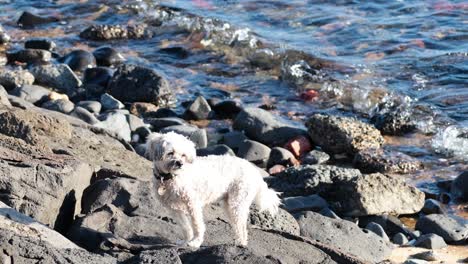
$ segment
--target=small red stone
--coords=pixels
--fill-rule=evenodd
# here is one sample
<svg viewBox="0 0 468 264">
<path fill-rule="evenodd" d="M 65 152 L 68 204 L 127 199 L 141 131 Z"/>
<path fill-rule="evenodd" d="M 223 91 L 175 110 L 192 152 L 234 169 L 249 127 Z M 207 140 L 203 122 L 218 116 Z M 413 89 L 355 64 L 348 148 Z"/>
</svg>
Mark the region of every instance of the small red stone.
<svg viewBox="0 0 468 264">
<path fill-rule="evenodd" d="M 278 165 L 275 165 L 268 170 L 269 174 L 272 175 L 279 173 L 285 170 L 286 168 L 285 166 L 277 164 Z"/>
<path fill-rule="evenodd" d="M 317 91 L 313 90 L 306 90 L 306 91 L 301 93 L 300 96 L 300 98 L 306 101 L 310 101 L 319 96 L 319 93 Z"/>
<path fill-rule="evenodd" d="M 310 141 L 307 137 L 303 136 L 297 136 L 286 143 L 284 147 L 290 151 L 297 157 L 299 157 L 304 154 L 307 153 L 312 150 L 312 145 Z"/>
</svg>

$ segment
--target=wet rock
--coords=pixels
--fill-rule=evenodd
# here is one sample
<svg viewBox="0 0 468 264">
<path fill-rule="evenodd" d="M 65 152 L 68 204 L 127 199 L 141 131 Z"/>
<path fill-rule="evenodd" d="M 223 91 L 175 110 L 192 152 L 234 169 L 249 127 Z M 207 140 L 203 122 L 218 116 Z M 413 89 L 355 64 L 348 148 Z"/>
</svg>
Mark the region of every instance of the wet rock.
<svg viewBox="0 0 468 264">
<path fill-rule="evenodd" d="M 134 115 L 141 117 L 146 113 L 151 112 L 156 112 L 159 108 L 155 105 L 150 103 L 136 102 L 137 103 L 132 103 L 130 107 L 130 113 L 132 113 Z"/>
<path fill-rule="evenodd" d="M 301 164 L 307 165 L 322 164 L 326 163 L 330 158 L 330 155 L 322 151 L 318 150 L 312 150 L 304 156 L 301 160 Z"/>
<path fill-rule="evenodd" d="M 233 128 L 237 130 L 242 131 L 250 138 L 267 145 L 280 145 L 297 136 L 306 134 L 305 130 L 291 126 L 283 122 L 277 117 L 265 110 L 258 108 L 244 108 L 237 116 L 233 124 Z"/>
<path fill-rule="evenodd" d="M 39 49 L 43 50 L 50 51 L 54 50 L 56 48 L 56 44 L 52 40 L 44 39 L 29 39 L 31 40 L 27 40 L 24 45 L 26 49 Z"/>
<path fill-rule="evenodd" d="M 465 171 L 456 177 L 456 179 L 452 182 L 451 187 L 451 192 L 456 199 L 460 199 L 462 201 L 468 201 L 468 171 Z"/>
<path fill-rule="evenodd" d="M 414 246 L 419 247 L 421 247 L 431 249 L 438 249 L 447 247 L 447 245 L 442 237 L 432 233 L 428 233 L 430 234 L 426 234 L 419 237 L 414 244 Z"/>
<path fill-rule="evenodd" d="M 85 109 L 91 113 L 98 114 L 100 113 L 102 106 L 100 102 L 96 101 L 81 101 L 76 104 L 76 105 Z"/>
<path fill-rule="evenodd" d="M 39 25 L 44 24 L 55 22 L 57 22 L 60 20 L 56 17 L 50 16 L 41 16 L 31 13 L 27 11 L 24 11 L 18 20 L 17 23 L 20 27 L 27 28 L 32 28 Z"/>
<path fill-rule="evenodd" d="M 437 201 L 433 199 L 427 199 L 425 202 L 423 207 L 421 211 L 425 214 L 427 215 L 430 214 L 438 214 L 442 213 L 442 209 L 440 203 Z"/>
<path fill-rule="evenodd" d="M 39 105 L 48 100 L 49 95 L 52 91 L 48 89 L 41 86 L 35 85 L 23 85 L 23 86 L 16 88 L 10 92 L 10 94 L 16 96 L 25 100 L 33 104 L 37 104 Z"/>
<path fill-rule="evenodd" d="M 158 53 L 177 59 L 184 59 L 190 56 L 190 52 L 185 48 L 181 46 L 171 46 L 173 47 L 168 47 L 159 49 Z"/>
<path fill-rule="evenodd" d="M 4 87 L 0 85 L 0 107 L 3 106 L 11 106 L 11 104 L 8 98 L 8 94 Z"/>
<path fill-rule="evenodd" d="M 220 141 L 220 143 L 222 143 L 228 146 L 236 153 L 238 152 L 239 148 L 244 141 L 249 139 L 244 135 L 244 133 L 243 132 L 235 131 L 230 131 L 232 132 L 225 133 L 222 137 Z"/>
<path fill-rule="evenodd" d="M 440 214 L 432 214 L 426 216 L 420 217 L 416 225 L 416 229 L 421 231 L 424 234 L 433 233 L 438 235 L 442 237 L 445 241 L 449 243 L 458 242 L 464 241 L 468 236 L 468 221 L 462 218 Z"/>
<path fill-rule="evenodd" d="M 252 66 L 261 68 L 266 70 L 278 67 L 280 63 L 280 59 L 278 55 L 276 54 L 271 50 L 267 48 L 263 49 L 256 49 L 254 53 L 251 54 L 248 58 L 249 61 Z"/>
<path fill-rule="evenodd" d="M 407 110 L 394 110 L 396 111 L 391 111 L 380 114 L 373 116 L 371 120 L 374 124 L 377 129 L 381 131 L 385 135 L 402 135 L 409 132 L 413 131 L 417 128 L 414 123 L 411 119 L 411 113 Z"/>
<path fill-rule="evenodd" d="M 319 211 L 323 209 L 328 207 L 328 203 L 321 197 L 317 195 L 313 194 L 315 195 L 303 196 L 293 197 L 289 197 L 282 199 L 282 202 L 284 209 L 291 213 L 303 211 Z"/>
<path fill-rule="evenodd" d="M 221 118 L 225 118 L 232 119 L 242 110 L 240 103 L 231 100 L 227 100 L 218 103 L 213 106 L 212 108 L 215 112 L 217 117 Z"/>
<path fill-rule="evenodd" d="M 50 61 L 52 57 L 51 53 L 48 51 L 40 49 L 24 49 L 20 50 L 6 53 L 7 60 L 9 64 L 14 64 L 15 62 L 31 64 L 40 63 L 45 63 Z"/>
<path fill-rule="evenodd" d="M 264 167 L 266 166 L 266 163 L 270 155 L 271 149 L 268 147 L 258 142 L 251 140 L 245 140 L 239 147 L 237 154 L 238 157 L 245 159 L 263 168 Z"/>
<path fill-rule="evenodd" d="M 163 105 L 170 104 L 176 100 L 167 80 L 158 72 L 152 69 L 135 65 L 126 65 L 126 64 L 119 67 L 110 81 L 108 88 L 108 93 L 117 99 L 123 102 L 146 102 L 155 103 L 158 105 Z"/>
<path fill-rule="evenodd" d="M 279 263 L 279 261 L 270 257 L 272 256 L 266 257 L 262 255 L 258 255 L 253 252 L 247 248 L 238 246 L 228 245 L 217 245 L 206 248 L 190 253 L 184 254 L 182 257 L 183 263 L 199 264 L 208 263 L 243 264 L 259 263 L 270 264 Z"/>
<path fill-rule="evenodd" d="M 58 100 L 54 100 L 43 103 L 41 107 L 54 111 L 57 111 L 66 114 L 68 114 L 72 112 L 74 108 L 74 103 L 68 100 L 60 99 Z"/>
<path fill-rule="evenodd" d="M 122 54 L 113 48 L 104 46 L 105 47 L 100 47 L 95 50 L 94 50 L 93 54 L 96 60 L 97 65 L 100 66 L 110 66 L 117 65 L 125 61 L 125 59 Z"/>
<path fill-rule="evenodd" d="M 76 93 L 78 87 L 82 84 L 80 79 L 75 75 L 68 65 L 64 64 L 52 65 L 44 65 L 36 66 L 31 69 L 31 72 L 34 76 L 37 84 L 43 85 L 49 87 L 57 89 L 57 90 L 66 94 L 70 97 L 73 97 Z"/>
<path fill-rule="evenodd" d="M 103 114 L 98 117 L 102 121 L 94 125 L 98 127 L 109 130 L 115 133 L 123 139 L 128 142 L 131 141 L 131 132 L 129 124 L 127 121 L 127 119 L 126 115 L 121 113 L 115 112 L 108 112 L 110 113 Z"/>
<path fill-rule="evenodd" d="M 333 200 L 332 207 L 338 212 L 344 215 L 351 216 L 379 215 L 384 214 L 412 214 L 420 211 L 424 203 L 424 193 L 420 191 L 416 188 L 408 185 L 403 179 L 377 173 L 373 174 L 363 174 L 362 176 L 354 178 L 348 181 L 343 181 L 335 184 L 336 192 Z"/>
<path fill-rule="evenodd" d="M 351 155 L 366 149 L 373 148 L 379 149 L 384 142 L 384 140 L 379 131 L 371 125 L 364 123 L 354 118 L 343 117 L 319 114 L 314 114 L 309 119 L 306 124 L 313 143 L 319 146 L 328 153 L 347 153 Z"/>
<path fill-rule="evenodd" d="M 409 173 L 423 168 L 422 163 L 418 160 L 407 155 L 403 153 L 398 152 L 394 152 L 386 149 L 366 149 L 357 153 L 354 157 L 353 163 L 355 167 L 360 169 L 362 172 L 367 173 L 379 172 L 400 173 Z"/>
<path fill-rule="evenodd" d="M 424 260 L 429 261 L 436 261 L 440 259 L 441 258 L 437 256 L 434 251 L 430 250 L 432 251 L 426 251 L 414 254 L 410 256 L 412 258 Z"/>
<path fill-rule="evenodd" d="M 173 132 L 181 134 L 187 137 L 192 141 L 194 142 L 197 148 L 203 148 L 207 147 L 207 142 L 208 142 L 206 130 L 204 129 L 200 129 L 194 126 L 182 125 L 177 125 L 173 126 L 169 126 L 164 128 L 159 131 L 162 133 Z"/>
<path fill-rule="evenodd" d="M 198 96 L 187 108 L 184 114 L 185 118 L 186 118 L 190 120 L 204 120 L 209 118 L 211 111 L 211 107 L 203 96 Z"/>
<path fill-rule="evenodd" d="M 219 145 L 208 146 L 210 147 L 199 149 L 197 149 L 197 156 L 201 156 L 218 155 L 226 155 L 235 156 L 235 154 L 227 145 L 221 144 L 217 144 Z"/>
<path fill-rule="evenodd" d="M 308 152 L 312 150 L 312 146 L 310 140 L 305 136 L 296 136 L 288 141 L 285 145 L 284 147 L 290 151 L 297 157 L 299 157 Z"/>
<path fill-rule="evenodd" d="M 363 260 L 372 263 L 376 263 L 385 259 L 391 254 L 392 248 L 390 244 L 382 240 L 382 239 L 372 232 L 365 232 L 356 225 L 346 220 L 332 219 L 313 212 L 307 212 L 298 218 L 301 235 L 311 238 L 311 239 L 327 243 L 345 252 L 359 257 Z M 355 242 L 359 240 L 359 244 Z"/>
<path fill-rule="evenodd" d="M 267 163 L 267 168 L 270 168 L 275 165 L 282 165 L 287 167 L 291 166 L 298 165 L 298 162 L 292 153 L 286 149 L 279 147 L 274 147 L 273 149 L 272 147 Z"/>
<path fill-rule="evenodd" d="M 278 214 L 274 216 L 266 212 L 261 212 L 254 206 L 252 206 L 250 211 L 249 218 L 248 222 L 252 225 L 258 228 L 265 230 L 276 230 L 289 233 L 295 235 L 299 235 L 299 226 L 297 222 L 293 216 L 289 213 L 282 209 L 279 209 Z"/>
<path fill-rule="evenodd" d="M 392 242 L 398 245 L 405 245 L 409 242 L 407 236 L 402 233 L 399 233 L 395 234 L 392 238 Z"/>
<path fill-rule="evenodd" d="M 0 45 L 2 45 L 8 43 L 11 39 L 11 38 L 5 31 L 1 25 L 0 26 Z"/>
<path fill-rule="evenodd" d="M 152 32 L 148 29 L 146 25 L 142 24 L 136 25 L 93 25 L 87 28 L 79 34 L 80 37 L 86 39 L 100 41 L 110 40 L 127 39 L 140 39 L 149 38 L 152 36 Z"/>
<path fill-rule="evenodd" d="M 325 194 L 331 190 L 333 183 L 352 179 L 361 176 L 361 173 L 357 170 L 328 165 L 305 165 L 287 168 L 284 172 L 278 174 L 273 178 L 269 180 L 272 188 L 280 192 L 285 196 L 303 196 L 317 193 L 321 193 Z"/>
<path fill-rule="evenodd" d="M 382 226 L 376 223 L 372 222 L 368 223 L 365 228 L 366 229 L 373 232 L 383 239 L 385 241 L 389 242 L 390 240 L 386 233 L 385 232 Z"/>
<path fill-rule="evenodd" d="M 101 95 L 100 102 L 104 110 L 111 110 L 118 109 L 122 109 L 125 107 L 124 104 L 110 95 L 106 93 Z"/>
<path fill-rule="evenodd" d="M 94 125 L 100 122 L 99 121 L 92 113 L 91 113 L 86 109 L 82 107 L 78 106 L 69 114 L 72 116 L 76 117 L 89 124 Z"/>
<path fill-rule="evenodd" d="M 180 261 L 179 255 L 176 248 L 164 248 L 164 249 L 144 251 L 126 261 L 125 264 L 133 264 L 148 263 L 146 264 L 152 263 L 156 264 L 159 263 L 182 264 L 181 259 Z"/>
<path fill-rule="evenodd" d="M 145 118 L 145 123 L 150 124 L 152 128 L 153 131 L 158 132 L 162 130 L 162 129 L 166 127 L 179 125 L 181 126 L 185 126 L 189 124 L 184 120 L 180 118 L 174 117 L 168 117 L 166 118 Z"/>
<path fill-rule="evenodd" d="M 10 91 L 17 87 L 20 87 L 24 85 L 32 85 L 35 81 L 34 77 L 30 72 L 26 70 L 16 69 L 12 69 L 12 70 L 5 68 L 0 68 L 0 85 L 4 86 L 4 88 L 8 91 Z"/>
<path fill-rule="evenodd" d="M 60 59 L 59 62 L 66 64 L 74 71 L 78 71 L 81 72 L 87 69 L 88 68 L 92 68 L 96 66 L 96 61 L 94 56 L 91 52 L 84 50 L 74 50 L 69 53 Z"/>
<path fill-rule="evenodd" d="M 324 216 L 335 219 L 341 219 L 335 212 L 328 207 L 326 207 L 317 212 Z"/>
</svg>

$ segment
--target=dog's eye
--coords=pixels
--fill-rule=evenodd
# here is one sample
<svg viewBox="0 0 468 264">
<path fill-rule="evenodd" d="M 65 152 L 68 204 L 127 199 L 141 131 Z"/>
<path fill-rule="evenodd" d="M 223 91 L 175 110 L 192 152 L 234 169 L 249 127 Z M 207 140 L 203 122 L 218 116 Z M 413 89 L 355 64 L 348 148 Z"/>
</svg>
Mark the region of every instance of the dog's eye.
<svg viewBox="0 0 468 264">
<path fill-rule="evenodd" d="M 184 154 L 181 155 L 183 156 L 181 157 L 186 158 L 186 155 Z"/>
<path fill-rule="evenodd" d="M 167 156 L 171 157 L 172 155 L 173 157 L 174 153 L 172 150 L 171 152 L 167 153 Z"/>
</svg>

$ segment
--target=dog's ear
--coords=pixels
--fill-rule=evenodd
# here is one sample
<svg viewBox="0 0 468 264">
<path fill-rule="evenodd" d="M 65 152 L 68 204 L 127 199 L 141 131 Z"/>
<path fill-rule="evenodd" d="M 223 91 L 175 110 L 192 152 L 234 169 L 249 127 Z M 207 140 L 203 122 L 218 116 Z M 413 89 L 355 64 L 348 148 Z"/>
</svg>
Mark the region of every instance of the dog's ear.
<svg viewBox="0 0 468 264">
<path fill-rule="evenodd" d="M 159 133 L 152 133 L 148 135 L 146 142 L 146 146 L 145 157 L 150 160 L 152 161 L 156 158 L 158 151 L 159 148 L 160 150 L 160 146 L 163 136 L 163 135 Z"/>
</svg>

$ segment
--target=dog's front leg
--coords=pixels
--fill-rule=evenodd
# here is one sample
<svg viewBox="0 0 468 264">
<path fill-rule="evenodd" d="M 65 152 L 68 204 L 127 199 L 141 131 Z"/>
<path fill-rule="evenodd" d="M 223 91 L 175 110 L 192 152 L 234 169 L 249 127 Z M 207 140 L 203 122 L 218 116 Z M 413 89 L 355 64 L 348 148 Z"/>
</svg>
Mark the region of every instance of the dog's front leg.
<svg viewBox="0 0 468 264">
<path fill-rule="evenodd" d="M 180 245 L 184 245 L 193 239 L 193 232 L 191 224 L 185 212 L 181 211 L 177 211 L 176 213 L 178 222 L 182 227 L 184 234 L 184 239 L 186 240 L 178 241 L 177 244 Z"/>
<path fill-rule="evenodd" d="M 192 206 L 188 208 L 189 218 L 191 222 L 193 230 L 194 235 L 193 239 L 188 242 L 188 246 L 195 248 L 199 248 L 202 243 L 204 239 L 205 227 L 203 220 L 203 209 L 202 205 L 192 203 Z"/>
</svg>

